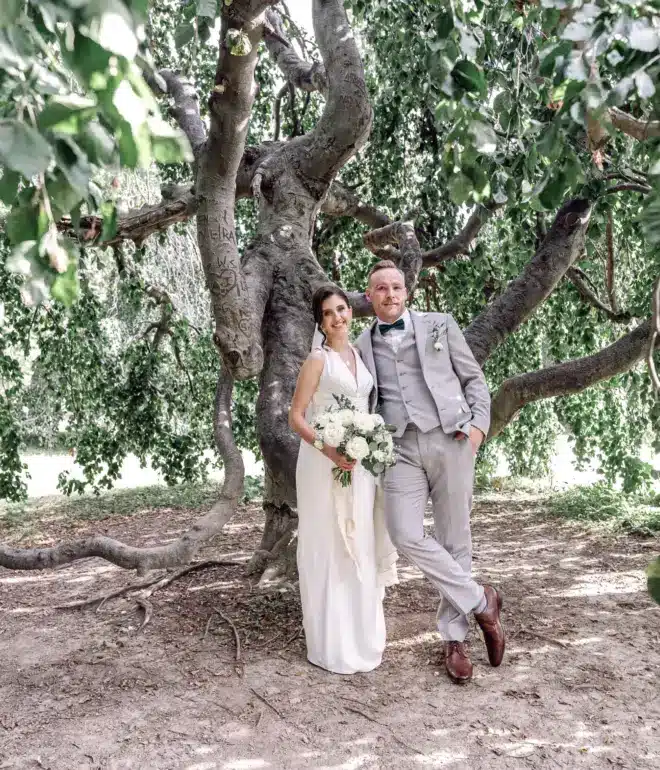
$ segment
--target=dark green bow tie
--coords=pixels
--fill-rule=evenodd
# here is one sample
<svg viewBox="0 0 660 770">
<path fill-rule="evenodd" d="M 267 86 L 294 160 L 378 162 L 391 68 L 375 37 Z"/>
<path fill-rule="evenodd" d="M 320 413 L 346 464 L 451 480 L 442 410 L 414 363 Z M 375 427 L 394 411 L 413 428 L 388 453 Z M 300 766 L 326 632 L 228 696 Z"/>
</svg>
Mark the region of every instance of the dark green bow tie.
<svg viewBox="0 0 660 770">
<path fill-rule="evenodd" d="M 379 330 L 382 336 L 386 334 L 393 329 L 405 330 L 405 323 L 403 318 L 399 318 L 398 320 L 391 324 L 383 323 L 379 324 Z"/>
</svg>

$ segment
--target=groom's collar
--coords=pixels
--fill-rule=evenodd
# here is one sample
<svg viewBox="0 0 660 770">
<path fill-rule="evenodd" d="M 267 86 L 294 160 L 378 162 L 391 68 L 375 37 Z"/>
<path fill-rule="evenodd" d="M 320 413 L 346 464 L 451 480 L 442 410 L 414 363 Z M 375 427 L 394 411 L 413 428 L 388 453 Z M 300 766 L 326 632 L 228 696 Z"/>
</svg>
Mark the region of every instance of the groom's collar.
<svg viewBox="0 0 660 770">
<path fill-rule="evenodd" d="M 412 327 L 412 319 L 410 311 L 407 307 L 399 318 L 403 319 L 405 327 L 405 331 L 408 332 Z M 379 324 L 390 323 L 390 322 L 382 320 L 376 316 L 374 323 L 372 327 L 373 329 L 377 328 Z"/>
</svg>

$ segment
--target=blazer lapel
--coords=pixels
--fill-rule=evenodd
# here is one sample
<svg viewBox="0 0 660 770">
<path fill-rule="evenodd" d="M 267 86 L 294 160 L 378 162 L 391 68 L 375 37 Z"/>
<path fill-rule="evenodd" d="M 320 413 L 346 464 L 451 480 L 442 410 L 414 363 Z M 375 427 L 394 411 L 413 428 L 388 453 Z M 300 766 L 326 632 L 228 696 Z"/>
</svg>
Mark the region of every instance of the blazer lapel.
<svg viewBox="0 0 660 770">
<path fill-rule="evenodd" d="M 363 344 L 360 346 L 364 353 L 364 361 L 373 379 L 375 388 L 377 389 L 377 376 L 373 349 L 372 336 L 375 325 L 375 321 L 370 327 L 363 332 L 362 339 Z"/>
<path fill-rule="evenodd" d="M 424 370 L 426 347 L 428 332 L 425 316 L 410 310 L 410 314 L 415 334 L 415 338 L 422 371 Z"/>
</svg>

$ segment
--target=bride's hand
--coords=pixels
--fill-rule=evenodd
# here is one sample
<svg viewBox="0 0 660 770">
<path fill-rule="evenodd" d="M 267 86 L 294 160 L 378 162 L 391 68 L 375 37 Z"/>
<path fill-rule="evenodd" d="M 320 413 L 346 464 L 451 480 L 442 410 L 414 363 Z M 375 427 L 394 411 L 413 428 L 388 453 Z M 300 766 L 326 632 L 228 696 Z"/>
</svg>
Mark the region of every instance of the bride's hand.
<svg viewBox="0 0 660 770">
<path fill-rule="evenodd" d="M 337 466 L 343 470 L 347 471 L 351 471 L 355 468 L 356 461 L 348 458 L 341 454 L 336 449 L 325 445 L 322 453 L 331 460 Z"/>
</svg>

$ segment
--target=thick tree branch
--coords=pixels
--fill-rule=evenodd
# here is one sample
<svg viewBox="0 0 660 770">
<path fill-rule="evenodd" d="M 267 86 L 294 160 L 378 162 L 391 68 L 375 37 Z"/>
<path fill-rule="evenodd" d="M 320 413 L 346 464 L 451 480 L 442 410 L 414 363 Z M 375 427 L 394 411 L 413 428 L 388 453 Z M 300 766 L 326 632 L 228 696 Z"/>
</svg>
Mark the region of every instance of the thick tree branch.
<svg viewBox="0 0 660 770">
<path fill-rule="evenodd" d="M 327 81 L 323 65 L 316 62 L 309 62 L 300 58 L 287 39 L 280 15 L 275 10 L 269 10 L 266 15 L 266 24 L 264 30 L 264 39 L 270 55 L 290 84 L 304 91 L 310 92 L 317 91 L 324 92 L 327 87 Z"/>
<path fill-rule="evenodd" d="M 609 108 L 609 117 L 613 126 L 627 135 L 640 141 L 650 138 L 656 138 L 660 137 L 660 120 L 640 120 L 625 112 L 615 107 Z"/>
<path fill-rule="evenodd" d="M 573 266 L 566 271 L 566 276 L 574 285 L 583 299 L 589 304 L 604 313 L 609 320 L 619 323 L 628 322 L 632 317 L 629 312 L 614 310 L 601 301 L 595 292 L 590 288 L 577 270 Z"/>
<path fill-rule="evenodd" d="M 365 234 L 364 243 L 372 252 L 377 253 L 383 246 L 396 243 L 399 247 L 397 263 L 404 275 L 406 286 L 409 296 L 413 296 L 422 264 L 422 255 L 412 222 L 395 222 Z"/>
<path fill-rule="evenodd" d="M 583 251 L 592 205 L 590 201 L 579 199 L 570 201 L 560 209 L 551 228 L 537 251 L 519 277 L 513 280 L 499 297 L 475 318 L 466 331 L 465 336 L 478 362 L 482 365 L 502 342 L 521 325 L 552 292 L 567 270 Z"/>
<path fill-rule="evenodd" d="M 501 206 L 494 204 L 487 206 L 477 206 L 471 214 L 465 225 L 457 235 L 445 244 L 432 250 L 422 253 L 423 267 L 433 267 L 446 261 L 468 253 L 471 245 L 483 227 Z"/>
<path fill-rule="evenodd" d="M 629 191 L 632 192 L 637 192 L 643 194 L 647 194 L 651 192 L 652 188 L 646 185 L 628 182 L 612 186 L 607 188 L 603 191 L 603 195 Z"/>
<path fill-rule="evenodd" d="M 200 114 L 198 97 L 194 85 L 171 70 L 163 69 L 158 72 L 158 78 L 151 77 L 147 79 L 150 86 L 157 93 L 170 95 L 174 103 L 171 113 L 188 139 L 196 160 L 206 140 L 206 129 Z"/>
<path fill-rule="evenodd" d="M 199 158 L 196 184 L 198 241 L 215 319 L 214 341 L 225 363 L 234 376 L 241 379 L 252 376 L 260 370 L 263 362 L 258 325 L 254 323 L 254 310 L 241 267 L 235 228 L 235 200 L 237 192 L 237 176 L 243 159 L 250 115 L 257 89 L 254 79 L 258 48 L 262 35 L 264 13 L 253 16 L 253 4 L 247 1 L 235 0 L 231 5 L 221 4 L 221 42 L 214 87 L 209 100 L 210 128 L 208 139 Z"/>
<path fill-rule="evenodd" d="M 319 121 L 312 132 L 301 138 L 296 148 L 296 161 L 301 177 L 310 191 L 320 199 L 325 196 L 328 186 L 342 167 L 366 141 L 371 128 L 372 118 L 372 109 L 366 86 L 364 70 L 352 30 L 348 21 L 342 0 L 313 0 L 312 5 L 315 36 L 323 61 L 327 83 L 325 108 Z"/>
<path fill-rule="evenodd" d="M 373 206 L 364 202 L 355 194 L 337 182 L 333 182 L 322 204 L 322 212 L 332 217 L 346 216 L 354 218 L 358 221 L 374 229 L 382 227 L 391 223 L 390 217 Z"/>
<path fill-rule="evenodd" d="M 533 372 L 513 377 L 505 381 L 493 398 L 491 406 L 491 424 L 489 439 L 498 435 L 511 421 L 522 407 L 529 403 L 546 398 L 576 394 L 602 381 L 627 371 L 643 358 L 647 349 L 651 324 L 649 320 L 616 342 L 593 355 L 563 363 Z"/>
<path fill-rule="evenodd" d="M 179 539 L 165 545 L 143 548 L 128 545 L 112 538 L 96 535 L 50 547 L 21 549 L 0 545 L 0 566 L 12 569 L 34 570 L 52 568 L 84 558 L 99 557 L 126 569 L 136 569 L 140 575 L 154 569 L 176 567 L 190 562 L 202 544 L 220 532 L 235 511 L 243 491 L 244 471 L 242 456 L 234 441 L 231 426 L 231 399 L 233 383 L 228 375 L 220 374 L 216 394 L 214 428 L 217 448 L 224 460 L 225 477 L 219 501 Z"/>
</svg>

